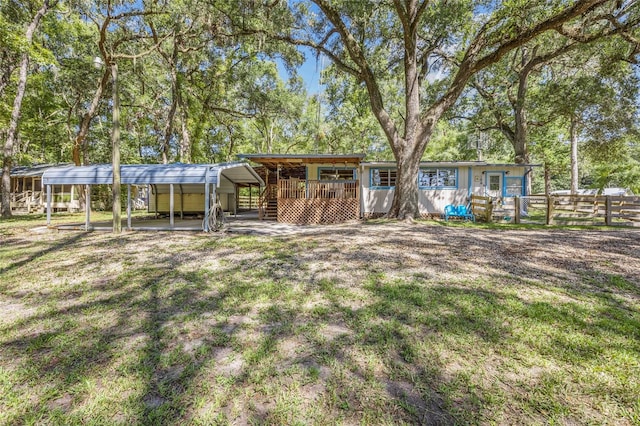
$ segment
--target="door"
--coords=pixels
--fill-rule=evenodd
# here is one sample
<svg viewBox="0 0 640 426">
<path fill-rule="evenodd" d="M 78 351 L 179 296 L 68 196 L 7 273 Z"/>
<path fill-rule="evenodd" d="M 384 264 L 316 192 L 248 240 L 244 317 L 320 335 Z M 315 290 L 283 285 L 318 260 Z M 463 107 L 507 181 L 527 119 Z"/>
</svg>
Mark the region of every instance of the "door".
<svg viewBox="0 0 640 426">
<path fill-rule="evenodd" d="M 487 172 L 486 190 L 487 196 L 497 198 L 501 198 L 503 195 L 503 172 Z"/>
</svg>

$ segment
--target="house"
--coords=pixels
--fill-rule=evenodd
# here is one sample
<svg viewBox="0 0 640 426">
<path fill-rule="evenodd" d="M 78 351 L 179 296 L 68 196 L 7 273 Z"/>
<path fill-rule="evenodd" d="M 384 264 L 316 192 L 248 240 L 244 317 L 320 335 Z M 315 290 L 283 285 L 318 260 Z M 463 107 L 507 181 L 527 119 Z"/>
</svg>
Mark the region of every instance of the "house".
<svg viewBox="0 0 640 426">
<path fill-rule="evenodd" d="M 42 184 L 42 177 L 46 170 L 61 165 L 44 164 L 32 166 L 21 166 L 13 168 L 10 175 L 11 201 L 10 203 L 12 211 L 19 212 L 32 213 L 36 212 L 43 213 L 45 209 L 45 199 Z M 77 211 L 79 208 L 78 194 L 75 188 L 70 185 L 55 185 L 51 188 L 52 194 L 52 201 L 51 208 L 55 211 Z"/>
<path fill-rule="evenodd" d="M 243 154 L 238 157 L 257 163 L 266 186 L 259 201 L 260 218 L 292 223 L 335 223 L 362 218 L 378 217 L 387 213 L 392 203 L 396 179 L 396 163 L 391 161 L 373 162 L 363 162 L 364 154 L 337 155 L 321 154 L 310 155 L 280 154 Z M 441 216 L 447 204 L 469 204 L 471 195 L 489 196 L 503 203 L 516 196 L 524 195 L 526 190 L 525 179 L 533 165 L 495 164 L 479 161 L 461 161 L 457 162 L 421 162 L 417 178 L 419 190 L 419 208 L 422 216 Z"/>
<path fill-rule="evenodd" d="M 526 176 L 532 169 L 533 165 L 495 164 L 479 161 L 457 161 L 452 162 L 421 162 L 417 178 L 419 191 L 419 209 L 423 217 L 443 215 L 446 204 L 467 205 L 472 195 L 488 196 L 502 203 L 508 203 L 513 197 L 526 195 Z M 366 162 L 361 164 L 362 188 L 362 217 L 378 217 L 387 213 L 392 203 L 396 177 L 396 162 Z"/>
<path fill-rule="evenodd" d="M 169 229 L 174 229 L 174 215 L 194 214 L 204 216 L 206 221 L 212 205 L 219 205 L 224 211 L 234 211 L 238 208 L 239 188 L 252 186 L 262 188 L 258 203 L 259 219 L 302 224 L 322 223 L 328 224 L 381 216 L 388 212 L 392 203 L 396 181 L 396 163 L 389 161 L 363 162 L 364 154 L 241 154 L 240 158 L 251 161 L 255 166 L 242 162 L 216 164 L 122 165 L 121 170 L 122 185 L 127 185 L 127 206 L 132 206 L 131 185 L 147 187 L 149 212 L 169 215 Z M 486 196 L 506 205 L 513 197 L 525 195 L 527 174 L 532 170 L 533 165 L 495 164 L 478 161 L 421 162 L 416 178 L 419 190 L 419 209 L 422 217 L 441 216 L 448 204 L 468 205 L 472 195 Z M 48 168 L 41 177 L 43 183 L 32 182 L 30 187 L 46 190 L 46 197 L 39 196 L 48 207 L 49 218 L 56 205 L 55 191 L 69 189 L 70 200 L 75 200 L 74 195 L 82 184 L 90 202 L 90 185 L 110 185 L 113 178 L 111 165 L 90 165 L 92 166 Z M 90 228 L 88 211 L 86 227 Z M 128 214 L 128 228 L 132 229 Z M 24 181 L 21 187 L 28 187 Z"/>
</svg>

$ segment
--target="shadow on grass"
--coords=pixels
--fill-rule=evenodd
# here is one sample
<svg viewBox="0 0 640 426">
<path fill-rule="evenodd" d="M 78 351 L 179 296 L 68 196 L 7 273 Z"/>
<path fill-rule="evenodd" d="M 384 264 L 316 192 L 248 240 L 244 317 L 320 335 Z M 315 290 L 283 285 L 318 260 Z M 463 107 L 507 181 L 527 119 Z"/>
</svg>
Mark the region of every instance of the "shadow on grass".
<svg viewBox="0 0 640 426">
<path fill-rule="evenodd" d="M 495 242 L 495 251 L 484 260 L 467 236 L 453 230 L 438 228 L 439 239 L 427 238 L 409 252 L 375 250 L 407 243 L 402 235 L 385 235 L 354 252 L 342 253 L 340 241 L 313 242 L 322 234 L 275 239 L 240 236 L 213 240 L 199 236 L 184 236 L 182 241 L 166 241 L 166 234 L 125 235 L 121 239 L 77 233 L 9 267 L 14 275 L 54 250 L 77 259 L 68 279 L 101 263 L 116 265 L 95 273 L 89 282 L 61 284 L 61 289 L 29 300 L 38 310 L 0 329 L 2 359 L 14 359 L 2 383 L 4 406 L 13 407 L 1 420 L 10 424 L 23 422 L 78 423 L 89 421 L 129 424 L 227 423 L 354 423 L 475 424 L 497 422 L 512 396 L 500 380 L 486 379 L 487 370 L 507 368 L 490 357 L 500 356 L 519 365 L 521 356 L 576 370 L 620 351 L 638 358 L 638 311 L 612 295 L 638 291 L 631 277 L 613 278 L 578 258 L 567 266 L 599 280 L 584 280 L 565 286 L 551 272 L 536 270 L 506 242 Z M 548 393 L 538 397 L 527 387 L 514 380 L 525 417 L 535 421 L 563 415 L 561 398 L 553 394 L 566 384 L 560 379 L 547 383 Z M 471 259 L 493 266 L 484 279 L 495 286 L 461 276 L 446 283 L 437 280 L 441 270 L 461 271 Z M 543 287 L 544 278 L 554 279 L 545 287 L 579 299 L 556 302 L 526 298 L 517 293 L 526 286 Z M 335 276 L 329 268 L 357 255 L 367 269 Z M 613 397 L 627 404 L 630 390 L 608 389 Z M 534 244 L 553 255 L 550 239 L 539 238 Z M 416 275 L 410 255 L 423 256 L 425 263 Z M 427 257 L 427 248 L 442 247 L 449 256 Z M 155 247 L 139 260 L 139 242 Z M 339 238 L 350 238 L 355 233 L 345 230 Z M 511 252 L 511 262 L 497 262 Z M 111 256 L 89 250 L 93 245 Z M 543 274 L 538 282 L 528 277 Z M 514 270 L 512 261 L 522 262 Z"/>
<path fill-rule="evenodd" d="M 14 263 L 12 263 L 7 266 L 0 269 L 0 275 L 9 273 L 14 270 L 30 264 L 36 261 L 40 258 L 50 253 L 58 251 L 73 245 L 82 240 L 86 236 L 83 234 L 74 234 L 60 241 L 54 243 L 42 250 L 34 250 L 34 253 L 24 259 Z"/>
</svg>

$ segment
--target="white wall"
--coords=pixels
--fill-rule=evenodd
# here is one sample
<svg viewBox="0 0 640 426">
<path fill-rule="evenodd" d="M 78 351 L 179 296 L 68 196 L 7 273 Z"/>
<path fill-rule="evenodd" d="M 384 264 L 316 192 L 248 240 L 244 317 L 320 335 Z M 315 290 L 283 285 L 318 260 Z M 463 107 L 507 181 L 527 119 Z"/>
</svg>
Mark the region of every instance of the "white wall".
<svg viewBox="0 0 640 426">
<path fill-rule="evenodd" d="M 452 166 L 446 163 L 442 167 L 458 169 L 458 176 L 457 189 L 443 189 L 439 190 L 419 189 L 419 209 L 422 214 L 442 214 L 446 205 L 453 204 L 468 204 L 470 194 L 479 195 L 485 195 L 485 177 L 487 172 L 509 172 L 508 177 L 522 177 L 527 169 L 523 166 L 460 166 Z M 361 168 L 362 172 L 360 177 L 362 184 L 362 214 L 385 213 L 389 210 L 393 199 L 394 189 L 371 189 L 370 184 L 370 168 L 389 168 L 385 166 L 373 166 L 365 165 Z"/>
</svg>

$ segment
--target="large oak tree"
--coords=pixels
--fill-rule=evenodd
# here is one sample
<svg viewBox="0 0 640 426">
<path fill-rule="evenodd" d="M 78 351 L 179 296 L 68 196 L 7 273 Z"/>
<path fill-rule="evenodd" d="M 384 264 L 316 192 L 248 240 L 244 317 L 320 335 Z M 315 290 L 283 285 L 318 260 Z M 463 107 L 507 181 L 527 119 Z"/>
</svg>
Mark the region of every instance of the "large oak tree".
<svg viewBox="0 0 640 426">
<path fill-rule="evenodd" d="M 311 47 L 326 55 L 343 71 L 351 75 L 366 87 L 372 110 L 390 145 L 397 163 L 397 181 L 389 216 L 406 220 L 419 216 L 417 176 L 421 158 L 439 120 L 458 100 L 471 78 L 480 71 L 501 60 L 507 53 L 553 30 L 560 36 L 569 37 L 623 24 L 637 7 L 636 1 L 583 0 L 577 1 L 512 1 L 506 2 L 410 0 L 346 1 L 313 0 L 309 2 L 295 2 L 290 6 L 294 17 L 293 31 L 277 35 L 292 43 Z M 399 93 L 404 102 L 398 109 L 390 99 L 397 99 Z"/>
</svg>

